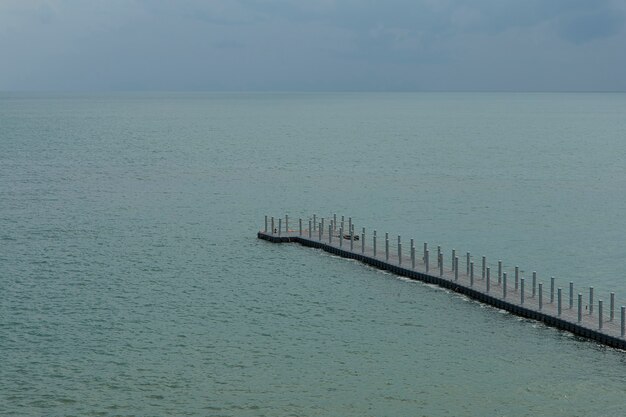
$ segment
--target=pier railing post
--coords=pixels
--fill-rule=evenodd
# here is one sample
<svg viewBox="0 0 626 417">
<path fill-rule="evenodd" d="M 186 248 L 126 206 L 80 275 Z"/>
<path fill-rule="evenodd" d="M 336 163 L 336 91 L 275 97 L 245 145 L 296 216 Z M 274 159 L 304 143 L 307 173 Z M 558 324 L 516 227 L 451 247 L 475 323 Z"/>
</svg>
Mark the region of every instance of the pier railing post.
<svg viewBox="0 0 626 417">
<path fill-rule="evenodd" d="M 515 290 L 518 290 L 519 284 L 519 266 L 515 266 Z"/>
<path fill-rule="evenodd" d="M 342 229 L 344 229 L 344 225 L 345 219 L 344 221 L 344 217 L 342 214 L 341 219 L 340 229 L 344 230 Z"/>
<path fill-rule="evenodd" d="M 582 321 L 582 293 L 578 293 L 578 323 L 581 323 Z"/>
<path fill-rule="evenodd" d="M 312 222 L 309 218 L 309 221 L 308 236 L 310 240 L 312 237 Z"/>
<path fill-rule="evenodd" d="M 489 293 L 490 291 L 490 267 L 486 267 L 486 292 Z"/>
<path fill-rule="evenodd" d="M 316 214 L 313 214 L 313 231 L 316 231 L 317 223 Z"/>
<path fill-rule="evenodd" d="M 573 309 L 573 286 L 574 288 L 573 282 L 570 281 L 569 284 L 569 309 Z"/>
<path fill-rule="evenodd" d="M 389 244 L 388 233 L 385 233 L 385 258 L 388 263 L 389 260 Z"/>
<path fill-rule="evenodd" d="M 616 293 L 612 292 L 610 294 L 610 305 L 609 320 L 612 321 L 613 321 L 614 317 L 615 301 L 615 294 Z"/>
<path fill-rule="evenodd" d="M 373 253 L 374 259 L 376 256 L 376 251 L 377 247 L 376 243 L 377 238 L 377 234 L 376 230 L 373 230 Z"/>
<path fill-rule="evenodd" d="M 554 296 L 555 282 L 555 278 L 553 277 L 551 277 L 550 286 L 550 303 L 553 303 L 554 301 Z"/>
<path fill-rule="evenodd" d="M 302 218 L 299 218 L 299 236 L 302 236 L 303 235 Z"/>
<path fill-rule="evenodd" d="M 560 288 L 558 288 L 557 293 L 557 308 L 558 316 L 561 316 L 562 308 L 562 289 Z"/>
<path fill-rule="evenodd" d="M 598 300 L 598 329 L 602 329 L 602 307 L 603 303 L 602 300 Z"/>
<path fill-rule="evenodd" d="M 455 256 L 454 261 L 454 265 L 455 281 L 458 281 L 458 274 L 459 276 L 458 267 L 459 260 L 458 256 Z"/>
<path fill-rule="evenodd" d="M 598 328 L 601 329 L 603 328 L 603 300 L 598 300 Z"/>
<path fill-rule="evenodd" d="M 626 329 L 626 306 L 621 306 L 621 337 L 624 338 Z"/>
<path fill-rule="evenodd" d="M 451 258 L 452 270 L 455 270 L 456 266 L 455 267 L 456 250 L 454 249 L 452 249 L 452 256 Z"/>
<path fill-rule="evenodd" d="M 401 237 L 402 236 L 398 235 L 398 242 L 397 246 L 398 258 L 398 265 L 401 265 L 402 263 L 402 250 Z"/>
<path fill-rule="evenodd" d="M 470 252 L 467 252 L 466 255 L 466 275 L 469 275 L 470 271 L 470 259 L 471 257 Z"/>
<path fill-rule="evenodd" d="M 534 298 L 536 294 L 537 275 L 535 270 L 532 273 L 532 297 Z"/>
<path fill-rule="evenodd" d="M 271 218 L 271 233 L 272 235 L 275 234 L 275 221 L 273 215 Z"/>
<path fill-rule="evenodd" d="M 541 312 L 543 305 L 543 283 L 539 283 L 538 285 L 539 299 L 538 303 L 539 309 Z"/>
<path fill-rule="evenodd" d="M 411 259 L 412 269 L 415 269 L 415 252 L 414 239 L 412 238 L 410 239 L 411 255 Z"/>
<path fill-rule="evenodd" d="M 593 287 L 590 287 L 589 290 L 589 315 L 592 315 L 593 311 Z"/>
<path fill-rule="evenodd" d="M 328 228 L 328 240 L 330 246 L 332 243 L 332 225 L 329 225 Z"/>
<path fill-rule="evenodd" d="M 344 235 L 343 231 L 343 227 L 340 227 L 339 232 L 340 236 L 339 237 L 340 248 L 344 247 L 343 246 L 343 239 Z"/>
<path fill-rule="evenodd" d="M 500 259 L 498 262 L 498 284 L 501 284 L 502 276 L 502 262 Z"/>
<path fill-rule="evenodd" d="M 353 251 L 354 235 L 354 225 L 351 224 L 351 217 L 350 220 L 350 226 L 349 224 L 350 230 L 350 249 L 351 253 Z"/>
<path fill-rule="evenodd" d="M 320 227 L 321 231 L 321 235 L 322 237 L 325 229 L 325 227 L 324 218 L 321 218 Z"/>
<path fill-rule="evenodd" d="M 506 299 L 507 289 L 507 276 L 506 271 L 504 274 L 503 272 L 502 280 L 503 298 Z"/>
<path fill-rule="evenodd" d="M 442 258 L 441 247 L 439 244 L 437 247 L 437 253 L 438 267 L 440 267 L 440 265 L 443 261 Z"/>
<path fill-rule="evenodd" d="M 425 270 L 427 274 L 429 271 L 429 251 L 430 250 L 426 249 L 425 254 Z"/>
<path fill-rule="evenodd" d="M 474 263 L 472 260 L 470 263 L 470 286 L 472 286 L 473 288 L 474 282 Z"/>
<path fill-rule="evenodd" d="M 281 236 L 282 228 L 282 218 L 279 218 L 278 221 L 278 236 Z"/>
<path fill-rule="evenodd" d="M 438 256 L 439 258 L 439 262 L 438 260 L 439 266 L 439 275 L 442 276 L 443 276 L 443 256 L 440 252 Z"/>
<path fill-rule="evenodd" d="M 425 264 L 427 263 L 426 260 L 427 256 L 428 246 L 427 242 L 424 242 L 423 249 L 423 260 Z"/>
<path fill-rule="evenodd" d="M 267 233 L 268 229 L 268 217 L 269 216 L 265 215 L 265 225 L 264 232 Z"/>
<path fill-rule="evenodd" d="M 288 235 L 289 232 L 288 221 L 289 218 L 288 215 L 285 215 L 285 231 Z"/>
<path fill-rule="evenodd" d="M 520 281 L 520 301 L 521 305 L 523 305 L 525 300 L 525 279 L 522 277 Z"/>
<path fill-rule="evenodd" d="M 364 254 L 365 248 L 365 227 L 362 228 L 361 239 L 361 250 L 362 254 Z"/>
<path fill-rule="evenodd" d="M 333 231 L 337 230 L 336 229 L 337 221 L 337 216 L 335 212 L 333 215 L 333 224 L 332 222 L 333 227 Z"/>
<path fill-rule="evenodd" d="M 321 243 L 322 240 L 323 230 L 323 222 L 320 222 L 319 227 L 318 239 Z"/>
<path fill-rule="evenodd" d="M 481 275 L 483 280 L 485 279 L 486 269 L 486 257 L 484 256 L 482 256 L 482 275 Z"/>
<path fill-rule="evenodd" d="M 348 219 L 348 229 L 350 234 L 352 234 L 353 228 L 352 219 L 350 216 Z"/>
</svg>

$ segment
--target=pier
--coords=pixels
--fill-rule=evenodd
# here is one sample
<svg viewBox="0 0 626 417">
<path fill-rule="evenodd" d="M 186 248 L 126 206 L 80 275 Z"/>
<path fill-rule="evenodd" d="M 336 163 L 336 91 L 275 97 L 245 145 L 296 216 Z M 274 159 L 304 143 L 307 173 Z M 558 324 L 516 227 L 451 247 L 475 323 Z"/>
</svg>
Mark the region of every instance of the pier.
<svg viewBox="0 0 626 417">
<path fill-rule="evenodd" d="M 610 292 L 607 299 L 601 298 L 592 287 L 576 287 L 573 282 L 559 283 L 553 276 L 546 280 L 540 280 L 534 271 L 531 277 L 524 277 L 518 265 L 511 270 L 505 270 L 502 261 L 488 262 L 486 256 L 475 257 L 470 252 L 462 253 L 454 249 L 445 253 L 441 246 L 432 247 L 426 242 L 417 246 L 414 239 L 404 240 L 399 235 L 390 237 L 388 233 L 380 234 L 375 230 L 367 233 L 365 228 L 357 229 L 351 217 L 319 218 L 314 215 L 304 223 L 300 218 L 294 223 L 288 216 L 276 218 L 266 216 L 263 230 L 258 232 L 257 238 L 276 243 L 294 242 L 309 247 L 317 248 L 341 257 L 354 259 L 376 268 L 389 271 L 397 275 L 439 286 L 516 315 L 534 320 L 614 348 L 626 349 L 626 306 L 621 306 L 616 310 L 615 293 Z"/>
</svg>

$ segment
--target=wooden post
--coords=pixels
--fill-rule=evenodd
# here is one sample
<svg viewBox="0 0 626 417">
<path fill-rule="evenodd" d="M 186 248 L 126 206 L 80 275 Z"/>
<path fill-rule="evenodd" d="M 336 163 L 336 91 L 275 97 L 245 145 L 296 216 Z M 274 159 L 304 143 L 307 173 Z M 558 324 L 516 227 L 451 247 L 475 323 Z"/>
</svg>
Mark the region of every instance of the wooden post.
<svg viewBox="0 0 626 417">
<path fill-rule="evenodd" d="M 279 222 L 278 225 L 278 236 L 281 236 L 282 228 L 282 218 L 279 218 L 278 221 Z"/>
<path fill-rule="evenodd" d="M 377 234 L 376 230 L 373 230 L 373 253 L 374 259 L 376 256 L 376 244 Z"/>
<path fill-rule="evenodd" d="M 490 291 L 490 267 L 486 267 L 486 292 L 489 293 Z"/>
<path fill-rule="evenodd" d="M 515 266 L 515 290 L 518 290 L 519 276 L 519 266 Z"/>
<path fill-rule="evenodd" d="M 470 263 L 470 286 L 473 286 L 474 282 L 474 263 L 472 260 Z"/>
<path fill-rule="evenodd" d="M 340 227 L 339 234 L 340 234 L 339 239 L 340 245 L 340 249 L 343 245 L 343 235 L 344 235 L 343 231 L 343 227 Z"/>
<path fill-rule="evenodd" d="M 502 283 L 501 282 L 502 276 L 502 262 L 500 259 L 498 262 L 498 284 Z"/>
<path fill-rule="evenodd" d="M 553 277 L 551 277 L 550 286 L 550 303 L 553 303 L 554 301 L 554 296 L 555 282 L 555 278 Z"/>
<path fill-rule="evenodd" d="M 425 264 L 426 262 L 426 258 L 428 249 L 428 245 L 427 242 L 424 242 L 423 249 L 423 260 Z"/>
<path fill-rule="evenodd" d="M 570 281 L 569 284 L 569 309 L 573 309 L 573 282 Z"/>
<path fill-rule="evenodd" d="M 579 324 L 582 320 L 582 293 L 578 293 L 578 322 Z"/>
<path fill-rule="evenodd" d="M 598 324 L 598 328 L 601 329 L 603 328 L 603 300 L 599 300 L 598 303 L 598 320 L 599 320 Z"/>
<path fill-rule="evenodd" d="M 332 243 L 332 225 L 329 225 L 328 228 L 328 240 L 330 246 Z"/>
<path fill-rule="evenodd" d="M 593 311 L 593 287 L 590 287 L 589 290 L 589 315 L 592 315 Z"/>
<path fill-rule="evenodd" d="M 364 254 L 365 244 L 365 227 L 362 228 L 361 239 L 361 250 L 362 254 Z"/>
<path fill-rule="evenodd" d="M 385 251 L 386 261 L 389 261 L 389 244 L 388 233 L 385 233 Z"/>
<path fill-rule="evenodd" d="M 525 293 L 524 295 L 525 289 L 525 279 L 522 277 L 520 281 L 520 301 L 521 305 L 523 305 L 525 300 Z"/>
<path fill-rule="evenodd" d="M 456 250 L 454 249 L 452 249 L 452 257 L 451 259 L 452 269 L 455 270 L 455 266 Z"/>
<path fill-rule="evenodd" d="M 313 231 L 316 231 L 317 223 L 317 221 L 316 214 L 313 214 Z"/>
<path fill-rule="evenodd" d="M 455 256 L 454 261 L 454 267 L 455 277 L 455 281 L 458 281 L 458 264 L 459 260 L 458 256 Z"/>
<path fill-rule="evenodd" d="M 558 316 L 561 316 L 562 308 L 562 289 L 560 288 L 558 288 L 557 296 L 557 308 Z"/>
<path fill-rule="evenodd" d="M 398 242 L 397 246 L 398 258 L 398 264 L 401 265 L 402 263 L 402 252 L 401 237 L 402 236 L 398 235 Z"/>
<path fill-rule="evenodd" d="M 273 215 L 271 218 L 271 233 L 272 235 L 275 234 L 275 221 Z"/>
<path fill-rule="evenodd" d="M 483 281 L 485 279 L 486 269 L 486 257 L 484 256 L 482 256 L 482 277 Z"/>
<path fill-rule="evenodd" d="M 410 241 L 411 251 L 411 257 L 412 269 L 415 269 L 415 250 L 414 241 L 413 237 Z"/>
<path fill-rule="evenodd" d="M 325 229 L 324 218 L 321 218 L 320 228 L 321 230 L 321 235 L 322 237 Z"/>
<path fill-rule="evenodd" d="M 427 274 L 429 271 L 429 251 L 428 248 L 425 252 L 425 270 Z"/>
<path fill-rule="evenodd" d="M 467 252 L 466 255 L 466 275 L 469 275 L 470 271 L 470 256 L 471 258 L 470 252 Z"/>
<path fill-rule="evenodd" d="M 534 298 L 536 294 L 536 286 L 537 282 L 536 277 L 537 279 L 537 275 L 536 271 L 533 271 L 532 276 L 532 297 Z"/>
<path fill-rule="evenodd" d="M 299 236 L 302 236 L 303 232 L 302 223 L 302 218 L 299 218 Z"/>
<path fill-rule="evenodd" d="M 440 267 L 440 263 L 444 262 L 442 260 L 441 251 L 441 247 L 439 244 L 437 247 L 437 251 L 438 267 Z"/>
<path fill-rule="evenodd" d="M 324 223 L 320 222 L 319 227 L 318 237 L 318 241 L 320 241 L 321 243 L 322 237 L 323 232 L 322 234 L 323 227 L 322 224 Z"/>
<path fill-rule="evenodd" d="M 349 235 L 350 233 L 350 249 L 351 253 L 353 251 L 354 233 L 354 227 L 351 223 L 351 217 L 350 220 L 350 225 L 349 223 L 350 230 Z"/>
<path fill-rule="evenodd" d="M 337 216 L 335 212 L 333 215 L 333 231 L 337 230 L 336 229 L 337 220 Z"/>
<path fill-rule="evenodd" d="M 539 283 L 538 285 L 539 293 L 539 310 L 542 310 L 543 302 L 543 283 Z"/>
<path fill-rule="evenodd" d="M 264 232 L 267 233 L 268 229 L 268 217 L 269 216 L 265 215 L 265 225 Z"/>
<path fill-rule="evenodd" d="M 610 314 L 609 312 L 610 321 L 613 321 L 614 317 L 615 299 L 615 294 L 616 293 L 612 292 L 610 294 Z"/>
<path fill-rule="evenodd" d="M 439 258 L 439 262 L 438 260 L 439 266 L 439 275 L 442 276 L 443 276 L 443 256 L 440 252 L 438 256 Z"/>
<path fill-rule="evenodd" d="M 289 232 L 288 221 L 288 215 L 285 215 L 285 231 L 288 235 Z"/>
<path fill-rule="evenodd" d="M 309 218 L 309 223 L 308 234 L 309 239 L 313 238 L 312 237 L 312 222 Z"/>
</svg>

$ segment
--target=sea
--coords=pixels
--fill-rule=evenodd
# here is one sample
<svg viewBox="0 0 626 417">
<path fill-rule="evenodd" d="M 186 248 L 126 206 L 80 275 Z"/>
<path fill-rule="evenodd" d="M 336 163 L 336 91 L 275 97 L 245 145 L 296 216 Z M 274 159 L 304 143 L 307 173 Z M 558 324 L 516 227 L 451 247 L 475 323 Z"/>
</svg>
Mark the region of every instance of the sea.
<svg viewBox="0 0 626 417">
<path fill-rule="evenodd" d="M 266 216 L 289 217 L 292 229 L 300 218 L 344 216 L 360 227 L 443 249 L 446 263 L 452 250 L 511 269 L 518 265 L 526 278 L 535 270 L 541 283 L 554 276 L 558 287 L 567 288 L 570 280 L 585 297 L 591 285 L 600 300 L 615 291 L 616 305 L 626 305 L 626 93 L 18 93 L 0 92 L 0 416 L 626 416 L 626 353 L 487 306 L 453 293 L 294 244 L 272 244 L 256 238 Z"/>
</svg>

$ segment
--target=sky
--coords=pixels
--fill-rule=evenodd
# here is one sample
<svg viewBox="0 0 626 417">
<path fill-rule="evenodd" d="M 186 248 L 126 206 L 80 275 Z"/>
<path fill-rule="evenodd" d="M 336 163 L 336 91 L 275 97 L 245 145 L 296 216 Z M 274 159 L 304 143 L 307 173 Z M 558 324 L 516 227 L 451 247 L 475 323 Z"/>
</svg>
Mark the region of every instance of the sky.
<svg viewBox="0 0 626 417">
<path fill-rule="evenodd" d="M 626 91 L 626 0 L 0 0 L 0 90 L 7 91 Z"/>
</svg>

